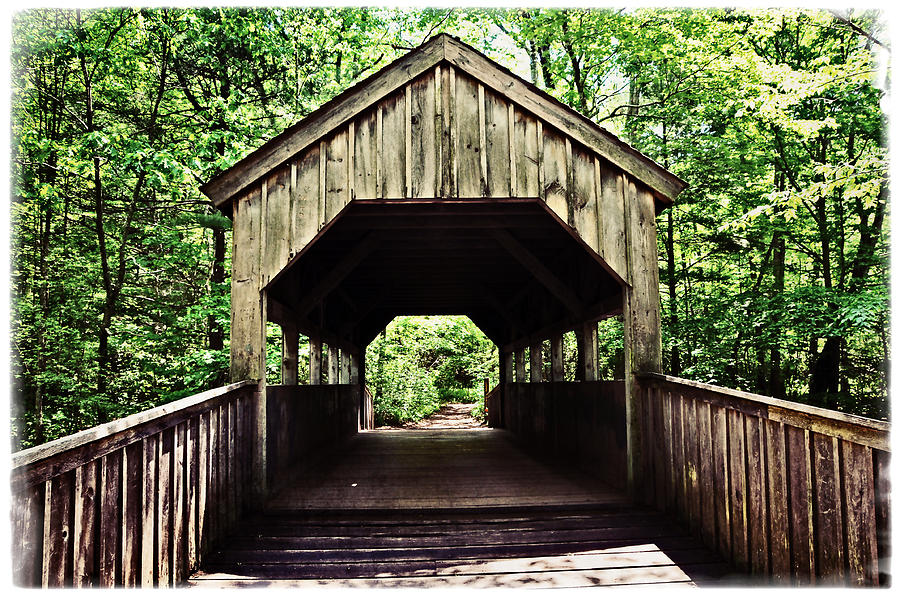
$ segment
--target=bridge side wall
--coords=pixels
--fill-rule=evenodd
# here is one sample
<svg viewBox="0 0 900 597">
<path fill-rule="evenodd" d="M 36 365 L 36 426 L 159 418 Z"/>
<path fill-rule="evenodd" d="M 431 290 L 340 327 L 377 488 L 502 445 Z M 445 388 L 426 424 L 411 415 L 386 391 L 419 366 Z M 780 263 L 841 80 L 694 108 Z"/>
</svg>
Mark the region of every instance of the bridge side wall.
<svg viewBox="0 0 900 597">
<path fill-rule="evenodd" d="M 512 432 L 527 450 L 540 454 L 563 458 L 596 475 L 615 488 L 625 489 L 627 481 L 626 468 L 625 387 L 624 381 L 589 381 L 585 382 L 506 383 L 503 411 L 505 427 Z"/>
<path fill-rule="evenodd" d="M 358 385 L 340 384 L 338 385 L 268 386 L 266 390 L 267 398 L 268 486 L 271 491 L 277 491 L 285 473 L 306 469 L 320 459 L 330 446 L 358 431 L 360 402 Z"/>
<path fill-rule="evenodd" d="M 13 582 L 20 587 L 172 587 L 184 581 L 204 556 L 232 529 L 251 500 L 251 459 L 255 426 L 255 386 L 245 383 L 209 391 L 66 437 L 13 455 L 11 483 Z"/>
<path fill-rule="evenodd" d="M 704 542 L 734 564 L 738 570 L 785 585 L 877 585 L 889 582 L 890 529 L 889 424 L 798 404 L 658 375 L 642 375 L 645 439 L 642 465 L 645 471 L 644 502 L 675 514 Z"/>
</svg>

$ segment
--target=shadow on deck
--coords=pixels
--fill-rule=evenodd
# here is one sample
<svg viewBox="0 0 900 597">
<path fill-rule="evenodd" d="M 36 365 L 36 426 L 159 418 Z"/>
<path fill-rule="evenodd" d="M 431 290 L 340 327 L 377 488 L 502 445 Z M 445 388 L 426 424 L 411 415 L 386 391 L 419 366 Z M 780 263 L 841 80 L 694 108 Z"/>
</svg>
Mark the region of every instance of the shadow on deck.
<svg viewBox="0 0 900 597">
<path fill-rule="evenodd" d="M 263 511 L 249 518 L 206 559 L 203 567 L 187 584 L 196 587 L 448 587 L 472 588 L 575 587 L 602 585 L 683 584 L 700 586 L 735 581 L 728 566 L 670 518 L 651 509 L 631 505 L 627 497 L 565 463 L 538 460 L 522 452 L 505 430 L 367 431 L 355 435 L 312 468 L 283 481 Z"/>
</svg>

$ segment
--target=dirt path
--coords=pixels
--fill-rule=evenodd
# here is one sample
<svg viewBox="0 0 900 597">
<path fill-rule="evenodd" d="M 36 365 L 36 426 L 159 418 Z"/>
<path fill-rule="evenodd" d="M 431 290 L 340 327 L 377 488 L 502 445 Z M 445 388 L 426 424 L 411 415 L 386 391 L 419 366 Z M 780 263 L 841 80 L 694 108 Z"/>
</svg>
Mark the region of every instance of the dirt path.
<svg viewBox="0 0 900 597">
<path fill-rule="evenodd" d="M 485 426 L 479 421 L 471 416 L 471 412 L 476 404 L 453 403 L 442 406 L 437 412 L 422 420 L 401 426 L 383 426 L 376 428 L 380 430 L 403 429 L 471 429 Z"/>
</svg>

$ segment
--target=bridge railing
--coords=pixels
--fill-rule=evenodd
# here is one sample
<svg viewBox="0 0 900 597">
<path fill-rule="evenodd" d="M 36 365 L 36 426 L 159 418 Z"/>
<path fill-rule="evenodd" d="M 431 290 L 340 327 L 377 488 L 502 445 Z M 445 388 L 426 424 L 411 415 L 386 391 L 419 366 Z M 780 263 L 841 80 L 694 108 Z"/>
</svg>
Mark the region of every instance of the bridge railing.
<svg viewBox="0 0 900 597">
<path fill-rule="evenodd" d="M 642 427 L 643 497 L 646 502 L 677 514 L 706 544 L 734 563 L 739 570 L 780 583 L 878 585 L 887 581 L 890 520 L 889 423 L 657 374 L 638 375 L 643 397 Z"/>
<path fill-rule="evenodd" d="M 243 382 L 212 390 L 13 454 L 11 478 L 13 581 L 20 586 L 130 587 L 173 586 L 198 566 L 199 559 L 235 523 L 248 495 L 255 423 L 254 395 L 257 385 L 252 382 Z"/>
</svg>

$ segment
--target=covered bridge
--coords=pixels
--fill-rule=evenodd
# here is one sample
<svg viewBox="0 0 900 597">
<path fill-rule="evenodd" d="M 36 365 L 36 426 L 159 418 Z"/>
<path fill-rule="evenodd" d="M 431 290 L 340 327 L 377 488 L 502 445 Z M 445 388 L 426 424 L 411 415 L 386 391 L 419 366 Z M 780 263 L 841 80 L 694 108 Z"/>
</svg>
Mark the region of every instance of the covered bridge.
<svg viewBox="0 0 900 597">
<path fill-rule="evenodd" d="M 23 564 L 16 571 L 23 583 L 165 584 L 181 582 L 247 514 L 249 504 L 312 500 L 299 472 L 372 425 L 370 397 L 365 388 L 365 347 L 396 315 L 465 314 L 499 347 L 500 384 L 488 397 L 491 426 L 531 453 L 578 465 L 600 484 L 596 494 L 667 513 L 739 573 L 782 582 L 876 584 L 886 578 L 888 426 L 883 423 L 661 375 L 656 218 L 686 183 L 603 129 L 453 37 L 439 35 L 321 107 L 205 185 L 203 191 L 233 220 L 231 362 L 232 385 L 14 456 L 14 522 Z M 620 314 L 624 319 L 625 380 L 597 379 L 597 320 Z M 274 321 L 283 331 L 282 385 L 265 386 L 266 325 Z M 563 381 L 562 335 L 575 329 L 579 338 L 577 383 Z M 298 337 L 310 337 L 309 380 L 298 380 Z M 546 341 L 552 366 L 549 381 L 540 375 Z M 370 493 L 350 500 L 362 511 L 376 502 Z M 481 506 L 503 507 L 483 490 Z M 454 503 L 436 500 L 439 511 L 453 513 Z M 85 551 L 82 542 L 96 540 L 99 547 Z M 416 479 L 403 489 L 414 496 Z"/>
</svg>

